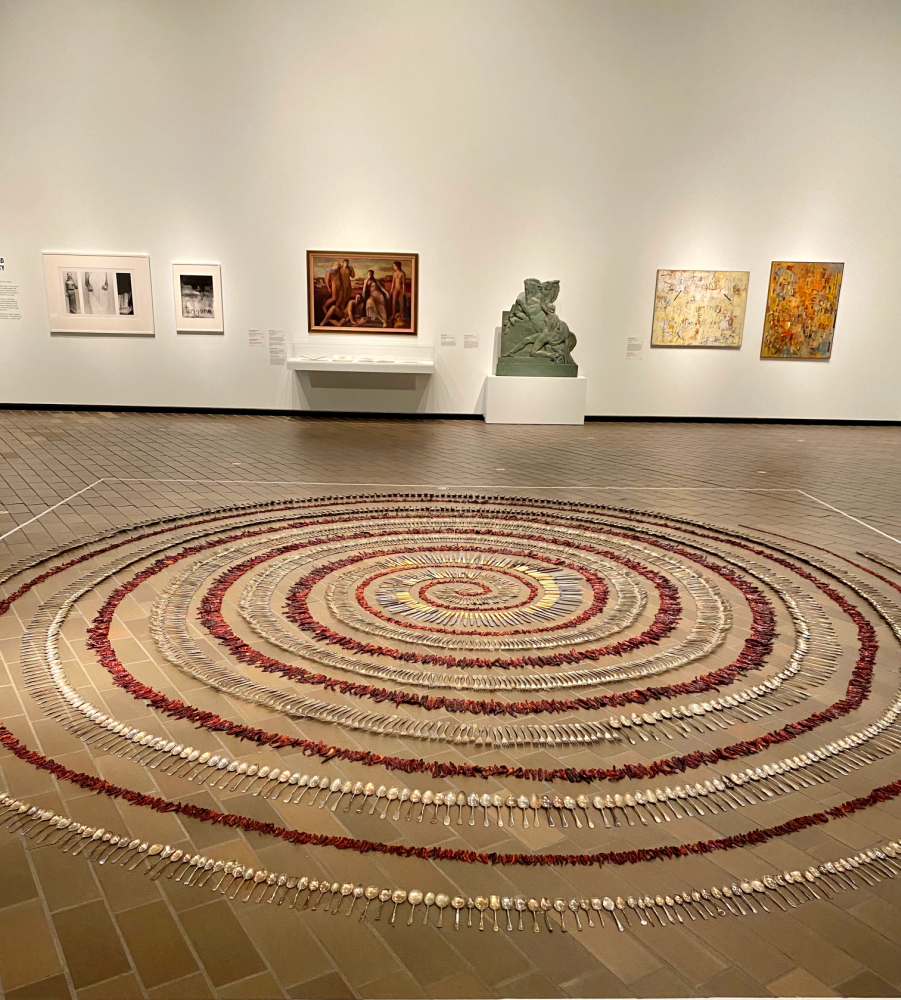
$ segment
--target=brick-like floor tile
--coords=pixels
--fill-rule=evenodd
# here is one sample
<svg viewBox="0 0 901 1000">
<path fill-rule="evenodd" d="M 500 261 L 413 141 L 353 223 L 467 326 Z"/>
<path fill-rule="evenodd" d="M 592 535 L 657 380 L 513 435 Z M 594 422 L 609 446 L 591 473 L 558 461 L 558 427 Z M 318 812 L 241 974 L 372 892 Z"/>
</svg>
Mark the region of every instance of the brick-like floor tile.
<svg viewBox="0 0 901 1000">
<path fill-rule="evenodd" d="M 679 927 L 671 927 L 658 934 L 648 934 L 646 940 L 648 947 L 666 963 L 691 982 L 703 982 L 728 967 L 728 959 L 720 956 L 701 941 L 689 930 L 684 930 Z"/>
<path fill-rule="evenodd" d="M 740 934 L 736 928 L 732 920 L 709 920 L 698 926 L 696 932 L 719 953 L 728 956 L 731 962 L 753 979 L 759 982 L 766 982 L 793 969 L 795 963 L 777 948 L 762 939 L 743 921 Z"/>
<path fill-rule="evenodd" d="M 333 967 L 328 957 L 306 927 L 292 914 L 271 906 L 262 906 L 237 913 L 242 925 L 259 951 L 281 983 L 296 983 L 306 976 L 311 978 L 319 973 L 324 973 Z"/>
<path fill-rule="evenodd" d="M 754 925 L 756 934 L 778 948 L 815 978 L 830 986 L 851 976 L 860 968 L 860 962 L 852 957 L 844 950 L 812 930 L 794 921 L 787 915 L 774 915 Z"/>
<path fill-rule="evenodd" d="M 354 1000 L 356 994 L 344 980 L 339 973 L 333 971 L 295 985 L 285 991 L 290 1000 Z M 460 992 L 456 996 L 470 995 Z"/>
<path fill-rule="evenodd" d="M 664 967 L 637 979 L 631 985 L 635 996 L 644 998 L 663 997 L 691 997 L 699 995 L 687 980 L 674 970 Z"/>
<path fill-rule="evenodd" d="M 365 933 L 351 935 L 336 921 L 317 921 L 309 926 L 312 934 L 350 985 L 356 990 L 363 983 L 391 974 L 399 969 L 399 962 L 385 946 L 382 940 L 375 931 L 367 928 Z"/>
<path fill-rule="evenodd" d="M 14 989 L 6 991 L 4 995 L 7 1000 L 71 1000 L 73 995 L 69 987 L 68 982 L 64 974 L 60 973 L 54 976 Z"/>
<path fill-rule="evenodd" d="M 774 996 L 785 997 L 825 997 L 839 995 L 825 984 L 803 969 L 797 969 L 767 984 L 767 988 Z"/>
<path fill-rule="evenodd" d="M 53 921 L 76 991 L 83 988 L 131 971 L 127 956 L 117 931 L 102 901 L 94 901 L 53 913 Z"/>
<path fill-rule="evenodd" d="M 410 974 L 404 971 L 397 971 L 365 984 L 358 988 L 358 996 L 364 1000 L 417 1000 L 428 996 Z"/>
<path fill-rule="evenodd" d="M 431 982 L 428 988 L 428 996 L 437 1000 L 453 1000 L 463 997 L 473 1000 L 490 1000 L 501 995 L 512 995 L 504 988 L 502 993 L 495 992 L 469 971 L 460 971 L 441 979 Z M 310 994 L 311 1000 L 314 994 Z"/>
<path fill-rule="evenodd" d="M 513 998 L 553 998 L 566 996 L 544 973 L 536 970 L 498 985 L 498 990 L 503 996 Z"/>
<path fill-rule="evenodd" d="M 799 918 L 830 940 L 856 957 L 871 970 L 891 981 L 901 985 L 901 945 L 888 939 L 884 934 L 893 934 L 893 929 L 889 927 L 882 928 L 884 933 L 877 933 L 851 915 L 835 907 L 809 907 L 801 910 Z"/>
<path fill-rule="evenodd" d="M 67 856 L 58 850 L 48 847 L 31 851 L 32 862 L 42 887 L 49 908 L 53 911 L 77 905 L 99 898 L 97 886 L 90 866 L 73 864 Z"/>
<path fill-rule="evenodd" d="M 77 991 L 77 1000 L 144 1000 L 144 994 L 135 976 L 130 973 L 81 989 Z"/>
<path fill-rule="evenodd" d="M 11 991 L 31 983 L 55 977 L 61 970 L 61 963 L 40 902 L 35 899 L 0 910 L 0 982 L 5 990 Z"/>
<path fill-rule="evenodd" d="M 9 906 L 32 899 L 39 895 L 26 859 L 24 842 L 18 839 L 0 845 L 0 874 L 0 908 Z"/>
<path fill-rule="evenodd" d="M 207 980 L 202 973 L 196 973 L 190 976 L 147 990 L 148 1000 L 213 1000 L 214 995 L 208 984 Z"/>
<path fill-rule="evenodd" d="M 420 983 L 427 986 L 433 982 L 453 974 L 459 968 L 460 956 L 454 949 L 452 939 L 433 928 L 423 928 L 418 920 L 412 927 L 398 927 L 388 924 L 378 925 L 378 931 L 386 946 Z"/>
<path fill-rule="evenodd" d="M 187 945 L 178 925 L 163 900 L 117 913 L 115 918 L 142 982 L 145 988 L 151 988 L 173 980 L 180 979 L 198 971 L 197 963 Z"/>
<path fill-rule="evenodd" d="M 901 996 L 901 992 L 883 979 L 870 971 L 864 971 L 840 984 L 836 988 L 839 995 L 847 997 L 896 997 Z"/>
<path fill-rule="evenodd" d="M 772 995 L 767 988 L 740 969 L 730 968 L 718 974 L 698 987 L 698 993 L 703 996 L 726 997 L 766 997 Z"/>
<path fill-rule="evenodd" d="M 617 998 L 634 997 L 634 991 L 616 977 L 604 966 L 600 964 L 595 970 L 575 979 L 564 982 L 561 987 L 566 995 L 575 998 Z"/>
<path fill-rule="evenodd" d="M 265 971 L 265 964 L 226 902 L 212 902 L 182 912 L 179 917 L 210 979 L 217 988 Z"/>
<path fill-rule="evenodd" d="M 286 994 L 271 973 L 267 971 L 240 981 L 219 987 L 217 994 L 220 1000 L 284 1000 Z"/>
</svg>

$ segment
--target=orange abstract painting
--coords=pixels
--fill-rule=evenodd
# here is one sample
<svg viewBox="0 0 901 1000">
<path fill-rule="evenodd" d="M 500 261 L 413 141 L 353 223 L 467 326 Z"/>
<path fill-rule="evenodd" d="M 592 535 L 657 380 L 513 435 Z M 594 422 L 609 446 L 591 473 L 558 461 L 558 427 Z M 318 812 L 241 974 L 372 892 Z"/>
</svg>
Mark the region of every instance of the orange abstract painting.
<svg viewBox="0 0 901 1000">
<path fill-rule="evenodd" d="M 831 354 L 839 296 L 843 272 L 843 263 L 772 262 L 771 272 L 760 358 L 775 358 L 829 360 Z"/>
</svg>

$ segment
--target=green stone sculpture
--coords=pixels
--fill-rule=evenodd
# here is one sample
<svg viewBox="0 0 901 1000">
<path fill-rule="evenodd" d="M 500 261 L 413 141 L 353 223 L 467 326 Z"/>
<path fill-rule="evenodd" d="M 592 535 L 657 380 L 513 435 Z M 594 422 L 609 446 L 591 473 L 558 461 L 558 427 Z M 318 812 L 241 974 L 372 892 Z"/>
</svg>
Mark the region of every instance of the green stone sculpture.
<svg viewBox="0 0 901 1000">
<path fill-rule="evenodd" d="M 572 358 L 571 353 L 576 344 L 576 337 L 557 315 L 554 303 L 559 293 L 560 280 L 542 282 L 535 279 L 525 279 L 524 293 L 519 296 L 510 310 L 503 312 L 501 347 L 495 375 L 503 376 L 576 377 L 579 368 Z"/>
</svg>

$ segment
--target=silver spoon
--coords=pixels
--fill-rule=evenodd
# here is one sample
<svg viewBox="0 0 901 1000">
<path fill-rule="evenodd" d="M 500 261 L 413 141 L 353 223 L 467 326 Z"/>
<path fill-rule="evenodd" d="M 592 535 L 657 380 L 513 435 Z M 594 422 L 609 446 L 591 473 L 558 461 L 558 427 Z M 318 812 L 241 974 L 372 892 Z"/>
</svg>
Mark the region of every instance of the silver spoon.
<svg viewBox="0 0 901 1000">
<path fill-rule="evenodd" d="M 450 904 L 450 899 L 448 895 L 443 893 L 438 893 L 435 897 L 435 904 L 438 908 L 439 914 L 437 926 L 441 929 L 443 926 L 443 915 L 444 909 Z"/>
<path fill-rule="evenodd" d="M 612 898 L 608 897 L 603 897 L 602 904 L 605 909 L 612 914 L 616 922 L 619 931 L 623 933 L 625 929 L 619 919 L 616 909 L 616 905 Z"/>
</svg>

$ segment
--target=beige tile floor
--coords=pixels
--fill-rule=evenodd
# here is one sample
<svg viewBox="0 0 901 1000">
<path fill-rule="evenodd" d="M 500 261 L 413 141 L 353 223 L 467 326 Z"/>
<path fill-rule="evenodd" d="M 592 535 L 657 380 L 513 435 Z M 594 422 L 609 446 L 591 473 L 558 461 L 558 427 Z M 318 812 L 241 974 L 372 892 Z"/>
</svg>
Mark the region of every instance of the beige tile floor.
<svg viewBox="0 0 901 1000">
<path fill-rule="evenodd" d="M 863 547 L 901 561 L 896 499 L 901 478 L 899 428 L 713 424 L 591 423 L 581 427 L 502 427 L 474 421 L 407 421 L 204 415 L 0 411 L 0 535 L 24 525 L 0 543 L 0 567 L 32 551 L 110 526 L 227 503 L 343 492 L 375 492 L 377 485 L 459 488 L 646 507 L 726 525 L 740 524 L 781 532 L 849 554 Z M 890 881 L 795 911 L 636 934 L 481 935 L 355 924 L 234 904 L 163 881 L 154 883 L 101 869 L 3 833 L 0 837 L 0 985 L 6 998 L 157 998 L 657 996 L 901 996 L 901 890 Z M 20 689 L 17 639 L 39 599 L 25 599 L 0 628 L 0 709 L 11 727 L 58 760 L 142 787 L 147 772 L 128 762 L 96 758 L 42 717 Z M 689 880 L 702 885 L 771 864 L 794 867 L 801 858 L 832 858 L 901 828 L 901 808 L 891 805 L 725 859 L 689 859 Z M 268 867 L 322 869 L 334 860 L 232 833 L 158 816 L 159 839 L 261 861 Z M 5 755 L 0 768 L 16 794 L 67 806 L 83 820 L 120 827 L 129 822 L 127 809 L 57 784 Z M 340 857 L 348 879 L 407 885 L 426 874 L 426 862 Z M 142 594 L 119 639 L 132 662 L 176 685 L 180 680 L 143 650 L 150 593 Z M 837 802 L 898 776 L 890 760 L 849 776 L 827 792 Z M 816 807 L 816 801 L 800 796 L 754 815 L 764 824 Z M 533 892 L 564 893 L 572 879 L 536 871 Z M 364 816 L 347 819 L 354 836 L 385 837 L 375 821 Z M 123 718 L 141 717 L 144 710 L 117 692 L 106 699 Z M 661 840 L 640 830 L 618 832 L 623 847 Z M 897 671 L 900 659 L 887 641 L 878 663 L 887 675 Z M 716 835 L 712 820 L 681 829 L 687 840 Z M 103 679 L 85 657 L 85 678 L 107 694 Z M 186 798 L 176 780 L 158 776 L 161 791 Z M 66 633 L 77 660 L 84 622 Z M 488 845 L 478 826 L 464 834 L 476 849 Z M 605 885 L 628 888 L 631 876 L 614 873 Z M 269 807 L 256 800 L 241 811 L 263 817 Z M 230 704 L 232 716 L 254 718 L 248 707 Z M 503 873 L 492 872 L 495 884 L 519 887 Z M 467 871 L 447 876 L 464 886 L 474 877 Z M 889 678 L 877 681 L 876 696 L 890 690 Z M 586 763 L 575 750 L 565 756 L 578 767 Z M 586 830 L 572 840 L 591 849 Z M 194 800 L 211 804 L 212 796 L 200 790 Z M 549 764 L 546 751 L 529 757 Z"/>
</svg>

